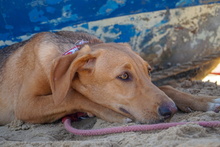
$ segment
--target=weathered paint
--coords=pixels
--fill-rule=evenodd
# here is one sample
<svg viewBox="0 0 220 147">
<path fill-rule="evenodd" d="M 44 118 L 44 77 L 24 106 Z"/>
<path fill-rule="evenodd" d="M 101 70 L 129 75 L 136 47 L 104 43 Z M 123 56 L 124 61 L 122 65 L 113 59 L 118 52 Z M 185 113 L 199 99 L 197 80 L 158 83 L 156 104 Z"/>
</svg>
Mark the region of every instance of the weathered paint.
<svg viewBox="0 0 220 147">
<path fill-rule="evenodd" d="M 167 9 L 170 9 L 182 7 L 193 6 L 210 3 L 216 2 L 220 1 L 220 0 L 176 0 L 168 1 L 170 0 L 123 0 L 80 0 L 82 1 L 74 0 L 12 0 L 8 1 L 4 0 L 0 0 L 0 38 L 1 42 L 0 46 L 8 45 L 14 42 L 21 41 L 21 36 L 29 36 L 35 33 L 45 31 L 52 31 L 55 29 L 62 29 L 63 27 L 70 26 L 86 22 L 109 18 L 126 15 L 139 13 L 144 12 L 149 12 Z"/>
<path fill-rule="evenodd" d="M 79 1 L 73 0 L 14 0 L 8 1 L 0 0 L 0 47 L 8 45 L 30 38 L 33 34 L 44 31 L 56 31 L 63 30 L 84 31 L 95 35 L 107 42 L 129 42 L 134 50 L 138 51 L 143 57 L 152 63 L 156 64 L 162 61 L 174 63 L 179 62 L 184 62 L 207 54 L 211 51 L 217 50 L 220 43 L 220 7 L 219 0 L 175 0 L 171 1 L 167 0 L 108 0 L 83 0 Z"/>
<path fill-rule="evenodd" d="M 144 13 L 133 15 L 119 17 L 97 21 L 85 23 L 73 26 L 63 28 L 62 30 L 83 31 L 88 32 L 97 36 L 103 40 L 107 42 L 129 42 L 134 50 L 138 52 L 148 61 L 152 64 L 157 64 L 162 62 L 179 63 L 186 62 L 211 53 L 220 49 L 220 4 L 213 4 L 209 5 L 206 5 L 179 9 L 165 10 L 149 13 Z"/>
</svg>

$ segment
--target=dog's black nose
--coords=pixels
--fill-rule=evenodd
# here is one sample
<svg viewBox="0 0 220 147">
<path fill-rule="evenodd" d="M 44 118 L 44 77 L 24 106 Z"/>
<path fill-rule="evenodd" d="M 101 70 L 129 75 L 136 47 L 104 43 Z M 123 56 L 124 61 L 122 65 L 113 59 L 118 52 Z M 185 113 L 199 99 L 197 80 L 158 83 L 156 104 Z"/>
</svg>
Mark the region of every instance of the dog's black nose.
<svg viewBox="0 0 220 147">
<path fill-rule="evenodd" d="M 163 105 L 159 107 L 158 111 L 160 115 L 164 117 L 164 119 L 168 119 L 172 117 L 175 112 L 176 114 L 177 109 L 175 105 Z"/>
<path fill-rule="evenodd" d="M 172 113 L 170 109 L 166 107 L 163 106 L 158 108 L 160 109 L 158 110 L 160 115 L 165 117 L 166 118 L 170 118 L 172 115 Z"/>
</svg>

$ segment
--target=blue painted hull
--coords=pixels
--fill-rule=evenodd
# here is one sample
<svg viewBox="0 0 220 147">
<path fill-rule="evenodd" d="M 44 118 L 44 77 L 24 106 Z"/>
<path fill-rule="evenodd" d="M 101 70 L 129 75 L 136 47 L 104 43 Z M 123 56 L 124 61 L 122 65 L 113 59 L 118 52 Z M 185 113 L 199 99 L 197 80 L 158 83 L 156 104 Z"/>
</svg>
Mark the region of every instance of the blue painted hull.
<svg viewBox="0 0 220 147">
<path fill-rule="evenodd" d="M 171 63 L 180 63 L 192 60 L 198 57 L 206 55 L 219 50 L 220 42 L 220 7 L 219 0 L 169 0 L 82 0 L 80 1 L 76 0 L 13 0 L 9 1 L 0 1 L 0 48 L 30 38 L 33 34 L 44 31 L 56 31 L 63 30 L 82 31 L 90 33 L 97 36 L 106 42 L 128 42 L 134 50 L 140 53 L 142 57 L 152 64 Z"/>
<path fill-rule="evenodd" d="M 63 27 L 76 25 L 77 24 L 98 20 L 115 17 L 134 14 L 146 12 L 158 11 L 159 10 L 170 9 L 182 7 L 193 6 L 210 3 L 213 1 L 201 0 L 196 0 L 192 1 L 188 0 L 156 0 L 158 1 L 152 0 L 80 0 L 82 1 L 74 0 L 44 0 L 11 0 L 9 1 L 0 1 L 0 40 L 5 41 L 7 40 L 20 41 L 19 36 L 28 35 L 39 32 L 46 31 L 50 31 L 62 29 Z M 128 41 L 127 39 L 120 41 Z"/>
</svg>

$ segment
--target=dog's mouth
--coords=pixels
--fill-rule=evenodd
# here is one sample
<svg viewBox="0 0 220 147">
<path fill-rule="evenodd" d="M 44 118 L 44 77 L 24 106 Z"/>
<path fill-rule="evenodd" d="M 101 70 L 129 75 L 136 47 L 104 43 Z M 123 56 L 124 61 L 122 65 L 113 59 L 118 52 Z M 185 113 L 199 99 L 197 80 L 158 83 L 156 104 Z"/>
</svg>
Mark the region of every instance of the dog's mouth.
<svg viewBox="0 0 220 147">
<path fill-rule="evenodd" d="M 136 120 L 134 116 L 127 110 L 125 108 L 119 107 L 119 110 L 128 117 L 132 119 L 135 123 L 140 124 L 154 124 L 168 122 L 170 121 L 171 117 L 167 118 L 166 117 L 164 118 L 152 119 L 146 120 L 142 120 L 140 121 Z"/>
<path fill-rule="evenodd" d="M 127 110 L 121 107 L 119 107 L 119 110 L 126 116 L 134 121 L 135 119 L 135 117 Z"/>
<path fill-rule="evenodd" d="M 121 107 L 118 109 L 123 112 L 124 113 L 125 113 L 129 115 L 131 115 L 130 112 L 129 112 L 125 109 Z"/>
</svg>

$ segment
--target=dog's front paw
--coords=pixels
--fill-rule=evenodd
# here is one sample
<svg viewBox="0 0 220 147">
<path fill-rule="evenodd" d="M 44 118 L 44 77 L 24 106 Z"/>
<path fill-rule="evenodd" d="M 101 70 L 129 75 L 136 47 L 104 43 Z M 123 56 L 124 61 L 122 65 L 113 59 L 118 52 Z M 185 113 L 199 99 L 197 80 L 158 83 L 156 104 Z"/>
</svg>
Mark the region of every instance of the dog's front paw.
<svg viewBox="0 0 220 147">
<path fill-rule="evenodd" d="M 208 104 L 208 111 L 213 111 L 217 113 L 220 111 L 220 98 L 214 98 L 216 99 L 212 99 Z"/>
</svg>

